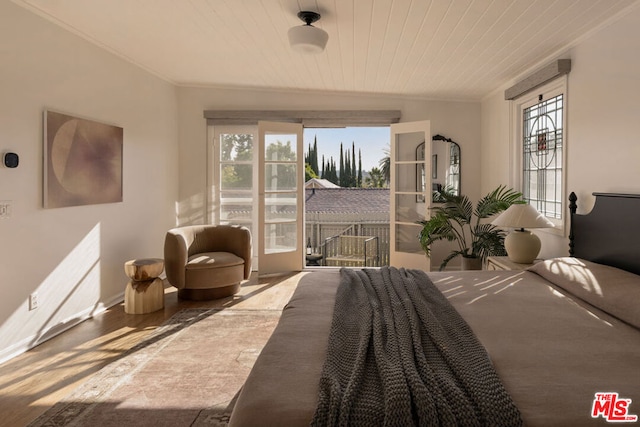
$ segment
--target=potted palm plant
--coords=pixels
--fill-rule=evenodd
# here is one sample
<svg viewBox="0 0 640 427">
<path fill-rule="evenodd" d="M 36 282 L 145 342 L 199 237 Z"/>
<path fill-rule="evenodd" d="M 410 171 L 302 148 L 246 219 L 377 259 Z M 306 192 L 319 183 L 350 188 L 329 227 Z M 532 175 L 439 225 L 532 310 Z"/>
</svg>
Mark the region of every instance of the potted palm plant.
<svg viewBox="0 0 640 427">
<path fill-rule="evenodd" d="M 511 205 L 517 203 L 524 203 L 520 192 L 500 186 L 478 201 L 474 209 L 473 204 L 466 195 L 455 195 L 445 189 L 437 195 L 440 203 L 432 208 L 432 217 L 419 222 L 424 226 L 419 235 L 420 244 L 425 252 L 429 257 L 431 244 L 437 241 L 445 240 L 457 243 L 457 249 L 452 251 L 443 261 L 440 266 L 440 270 L 444 269 L 449 262 L 458 256 L 463 256 L 463 269 L 480 269 L 486 257 L 507 255 L 504 246 L 505 232 L 497 228 L 484 220 L 507 209 Z"/>
</svg>

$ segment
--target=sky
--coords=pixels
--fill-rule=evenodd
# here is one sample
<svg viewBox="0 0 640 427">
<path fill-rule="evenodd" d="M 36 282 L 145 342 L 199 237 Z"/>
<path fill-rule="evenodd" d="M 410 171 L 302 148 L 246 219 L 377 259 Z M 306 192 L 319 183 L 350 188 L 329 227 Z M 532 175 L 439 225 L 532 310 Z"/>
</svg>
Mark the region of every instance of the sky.
<svg viewBox="0 0 640 427">
<path fill-rule="evenodd" d="M 389 148 L 390 134 L 389 127 L 377 127 L 373 128 L 361 127 L 349 127 L 345 128 L 304 128 L 304 148 L 305 154 L 308 152 L 310 144 L 313 148 L 314 137 L 317 137 L 318 161 L 319 168 L 322 169 L 322 155 L 327 162 L 332 155 L 338 169 L 340 158 L 340 144 L 343 143 L 344 151 L 351 150 L 352 144 L 355 141 L 356 167 L 358 167 L 358 153 L 360 149 L 362 156 L 362 167 L 363 171 L 369 171 L 374 167 L 380 168 L 379 161 L 387 155 L 384 150 Z"/>
</svg>

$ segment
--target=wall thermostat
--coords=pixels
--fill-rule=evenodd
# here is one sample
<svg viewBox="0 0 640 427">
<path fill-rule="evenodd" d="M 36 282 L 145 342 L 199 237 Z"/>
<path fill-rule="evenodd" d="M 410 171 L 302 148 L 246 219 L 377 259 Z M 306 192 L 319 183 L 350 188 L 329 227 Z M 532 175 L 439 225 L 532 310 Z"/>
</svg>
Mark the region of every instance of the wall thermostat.
<svg viewBox="0 0 640 427">
<path fill-rule="evenodd" d="M 4 165 L 9 168 L 15 168 L 18 166 L 19 162 L 19 157 L 16 153 L 10 152 L 8 152 L 4 154 Z"/>
</svg>

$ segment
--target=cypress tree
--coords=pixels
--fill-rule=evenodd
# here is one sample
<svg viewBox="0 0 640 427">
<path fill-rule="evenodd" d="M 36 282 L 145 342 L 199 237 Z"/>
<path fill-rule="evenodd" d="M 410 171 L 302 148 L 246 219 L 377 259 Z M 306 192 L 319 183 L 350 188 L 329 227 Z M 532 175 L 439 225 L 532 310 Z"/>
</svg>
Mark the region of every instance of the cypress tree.
<svg viewBox="0 0 640 427">
<path fill-rule="evenodd" d="M 310 163 L 312 168 L 317 175 L 319 175 L 318 159 L 317 142 L 317 136 L 314 136 L 313 154 Z"/>
<path fill-rule="evenodd" d="M 336 163 L 334 159 L 332 157 L 331 159 L 331 172 L 332 182 L 337 185 L 339 185 L 339 181 L 337 173 Z"/>
<path fill-rule="evenodd" d="M 344 177 L 344 164 L 343 149 L 343 145 L 341 142 L 340 147 L 340 161 L 339 182 L 339 186 L 344 187 L 346 183 L 345 184 Z"/>
<path fill-rule="evenodd" d="M 351 163 L 349 150 L 347 150 L 345 154 L 344 171 L 344 180 L 341 175 L 341 181 L 343 182 L 343 186 L 346 187 L 350 187 L 351 185 L 351 176 L 350 165 Z"/>
<path fill-rule="evenodd" d="M 352 141 L 352 145 L 351 166 L 351 177 L 350 175 L 351 181 L 351 187 L 357 187 L 357 174 L 356 170 L 355 149 L 355 143 L 356 142 Z"/>
<path fill-rule="evenodd" d="M 310 168 L 313 169 L 312 163 L 313 164 L 312 160 L 313 156 L 313 150 L 310 143 L 309 145 L 308 145 L 308 150 L 305 154 L 304 157 L 304 161 L 307 166 L 308 164 Z M 317 171 L 313 171 L 316 172 L 317 175 Z"/>
<path fill-rule="evenodd" d="M 362 170 L 362 164 L 361 151 L 359 148 L 359 155 L 358 170 L 357 187 L 362 187 L 362 181 L 363 177 Z"/>
</svg>

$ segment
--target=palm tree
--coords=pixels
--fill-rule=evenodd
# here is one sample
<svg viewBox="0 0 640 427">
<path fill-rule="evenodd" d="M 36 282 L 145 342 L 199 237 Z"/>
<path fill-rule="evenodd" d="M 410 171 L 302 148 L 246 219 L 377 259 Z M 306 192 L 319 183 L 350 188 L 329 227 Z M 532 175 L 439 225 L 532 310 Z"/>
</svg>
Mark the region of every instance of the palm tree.
<svg viewBox="0 0 640 427">
<path fill-rule="evenodd" d="M 373 188 L 381 188 L 385 187 L 385 183 L 386 183 L 384 175 L 380 169 L 373 167 L 369 173 L 369 176 L 364 179 L 364 187 Z"/>
<path fill-rule="evenodd" d="M 384 156 L 379 162 L 380 169 L 383 175 L 386 182 L 389 183 L 390 181 L 390 148 L 388 147 L 382 150 L 385 154 L 385 158 Z"/>
</svg>

